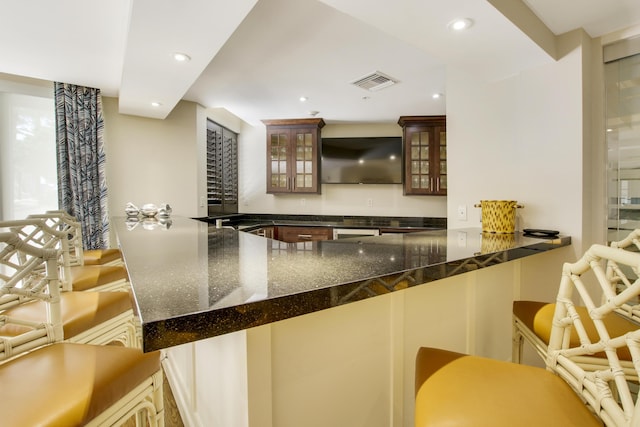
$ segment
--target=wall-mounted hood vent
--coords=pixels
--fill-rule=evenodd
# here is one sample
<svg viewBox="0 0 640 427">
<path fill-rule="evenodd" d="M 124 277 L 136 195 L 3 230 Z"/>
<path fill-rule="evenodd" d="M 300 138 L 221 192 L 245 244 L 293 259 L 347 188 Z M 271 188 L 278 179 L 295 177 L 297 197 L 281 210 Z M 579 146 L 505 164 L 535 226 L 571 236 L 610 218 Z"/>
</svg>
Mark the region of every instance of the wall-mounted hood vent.
<svg viewBox="0 0 640 427">
<path fill-rule="evenodd" d="M 372 91 L 376 91 L 385 88 L 394 84 L 398 82 L 398 81 L 385 74 L 378 71 L 373 72 L 353 81 L 350 83 L 366 90 Z"/>
</svg>

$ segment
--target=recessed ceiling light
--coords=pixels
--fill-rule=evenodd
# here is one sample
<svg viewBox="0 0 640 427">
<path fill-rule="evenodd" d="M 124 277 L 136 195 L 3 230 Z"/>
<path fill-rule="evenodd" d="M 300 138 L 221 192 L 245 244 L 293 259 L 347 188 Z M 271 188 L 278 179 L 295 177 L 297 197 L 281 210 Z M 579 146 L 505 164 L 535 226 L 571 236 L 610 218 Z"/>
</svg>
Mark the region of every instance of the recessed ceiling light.
<svg viewBox="0 0 640 427">
<path fill-rule="evenodd" d="M 443 94 L 441 93 L 434 93 L 432 96 L 433 99 L 439 99 L 443 97 Z"/>
<path fill-rule="evenodd" d="M 308 100 L 309 99 L 305 96 L 302 96 L 299 98 L 300 102 L 304 102 Z"/>
<path fill-rule="evenodd" d="M 472 20 L 468 18 L 458 18 L 460 19 L 455 19 L 448 24 L 447 26 L 450 30 L 455 31 L 460 31 L 465 30 L 469 28 L 473 25 L 473 20 Z"/>
<path fill-rule="evenodd" d="M 151 102 L 151 106 L 154 107 L 158 107 L 162 105 L 160 102 Z"/>
<path fill-rule="evenodd" d="M 173 54 L 173 58 L 178 62 L 186 62 L 190 60 L 191 59 L 190 56 L 184 53 L 177 52 Z"/>
</svg>

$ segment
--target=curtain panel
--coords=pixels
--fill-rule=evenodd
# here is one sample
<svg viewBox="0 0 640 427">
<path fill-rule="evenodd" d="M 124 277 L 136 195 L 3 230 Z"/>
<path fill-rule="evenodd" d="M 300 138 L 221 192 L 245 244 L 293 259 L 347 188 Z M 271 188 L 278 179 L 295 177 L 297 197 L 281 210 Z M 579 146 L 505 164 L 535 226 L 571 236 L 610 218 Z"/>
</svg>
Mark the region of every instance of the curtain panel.
<svg viewBox="0 0 640 427">
<path fill-rule="evenodd" d="M 108 247 L 108 227 L 107 193 L 103 131 L 104 126 L 100 89 L 83 87 L 70 84 L 55 82 L 56 132 L 58 179 L 58 195 L 59 207 L 75 217 L 82 225 L 83 245 L 85 249 L 98 249 Z"/>
</svg>

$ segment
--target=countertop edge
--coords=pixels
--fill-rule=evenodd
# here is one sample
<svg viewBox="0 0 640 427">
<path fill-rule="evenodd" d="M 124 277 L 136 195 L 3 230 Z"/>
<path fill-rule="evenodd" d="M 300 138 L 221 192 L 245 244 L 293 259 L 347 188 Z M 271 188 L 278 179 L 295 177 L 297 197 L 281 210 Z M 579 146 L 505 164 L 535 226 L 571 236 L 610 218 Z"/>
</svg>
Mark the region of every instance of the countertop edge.
<svg viewBox="0 0 640 427">
<path fill-rule="evenodd" d="M 530 244 L 487 254 L 478 254 L 474 256 L 411 269 L 391 274 L 368 278 L 318 289 L 311 289 L 303 292 L 241 304 L 234 306 L 197 312 L 177 317 L 142 323 L 144 352 L 148 352 L 259 326 L 391 293 L 472 271 L 571 245 L 571 238 L 567 236 L 560 236 L 554 239 L 538 239 Z M 361 289 L 375 287 L 383 290 L 383 293 L 370 292 L 368 297 L 362 298 Z"/>
</svg>

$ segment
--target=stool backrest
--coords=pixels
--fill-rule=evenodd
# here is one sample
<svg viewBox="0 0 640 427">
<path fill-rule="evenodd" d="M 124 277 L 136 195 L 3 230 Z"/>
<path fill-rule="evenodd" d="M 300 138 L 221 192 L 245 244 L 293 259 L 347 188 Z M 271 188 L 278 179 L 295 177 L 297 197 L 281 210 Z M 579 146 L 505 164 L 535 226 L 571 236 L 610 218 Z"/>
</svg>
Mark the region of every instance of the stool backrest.
<svg viewBox="0 0 640 427">
<path fill-rule="evenodd" d="M 47 218 L 31 217 L 31 216 L 26 219 L 16 220 L 0 221 L 0 230 L 6 229 L 16 233 L 23 241 L 35 247 L 39 247 L 45 249 L 59 249 L 59 257 L 58 264 L 60 269 L 59 276 L 60 282 L 63 290 L 68 291 L 72 290 L 70 265 L 72 265 L 69 247 L 70 243 L 69 236 L 73 231 L 70 231 L 70 227 Z"/>
<path fill-rule="evenodd" d="M 64 211 L 47 211 L 46 213 L 30 215 L 28 218 L 33 219 L 35 218 L 44 220 L 49 227 L 55 229 L 66 232 L 67 234 L 68 243 L 69 265 L 72 266 L 80 266 L 84 264 L 81 224 L 73 217 Z"/>
<path fill-rule="evenodd" d="M 619 352 L 623 350 L 630 352 L 636 376 L 640 374 L 640 326 L 618 337 L 607 329 L 607 324 L 604 320 L 609 316 L 618 316 L 617 311 L 640 295 L 640 280 L 635 280 L 621 292 L 613 292 L 612 277 L 607 274 L 608 265 L 612 262 L 622 268 L 628 268 L 634 271 L 640 271 L 640 253 L 623 250 L 602 245 L 593 245 L 577 262 L 564 264 L 558 293 L 546 363 L 548 368 L 555 372 L 568 382 L 584 399 L 608 426 L 628 426 L 640 424 L 640 410 L 621 364 Z M 605 296 L 604 301 L 597 304 L 582 280 L 584 274 L 594 274 Z M 600 338 L 597 342 L 591 342 L 585 329 L 585 321 L 576 309 L 577 305 L 585 306 Z M 607 362 L 602 366 L 594 366 L 588 370 L 581 362 L 596 353 L 605 353 Z M 580 338 L 580 345 L 571 347 L 569 338 L 573 329 Z M 574 303 L 574 298 L 579 298 L 580 302 Z"/>
<path fill-rule="evenodd" d="M 58 265 L 59 251 L 56 249 L 36 247 L 23 240 L 15 232 L 0 232 L 0 302 L 10 305 L 23 299 L 30 300 L 37 299 L 45 302 L 46 322 L 42 323 L 23 322 L 19 319 L 14 319 L 0 313 L 0 325 L 4 326 L 11 324 L 27 331 L 13 336 L 0 336 L 0 360 L 6 359 L 20 352 L 30 350 L 41 345 L 63 340 L 63 333 L 60 306 L 60 287 L 58 275 Z"/>
<path fill-rule="evenodd" d="M 606 274 L 612 284 L 612 288 L 613 293 L 619 293 L 632 286 L 636 279 L 640 276 L 639 272 L 631 268 L 625 268 L 610 260 L 607 266 Z M 633 231 L 622 240 L 609 243 L 611 247 L 623 249 L 638 252 L 640 251 L 640 228 Z M 637 322 L 640 322 L 640 301 L 637 299 L 631 300 L 619 307 L 616 311 L 620 314 Z"/>
</svg>

